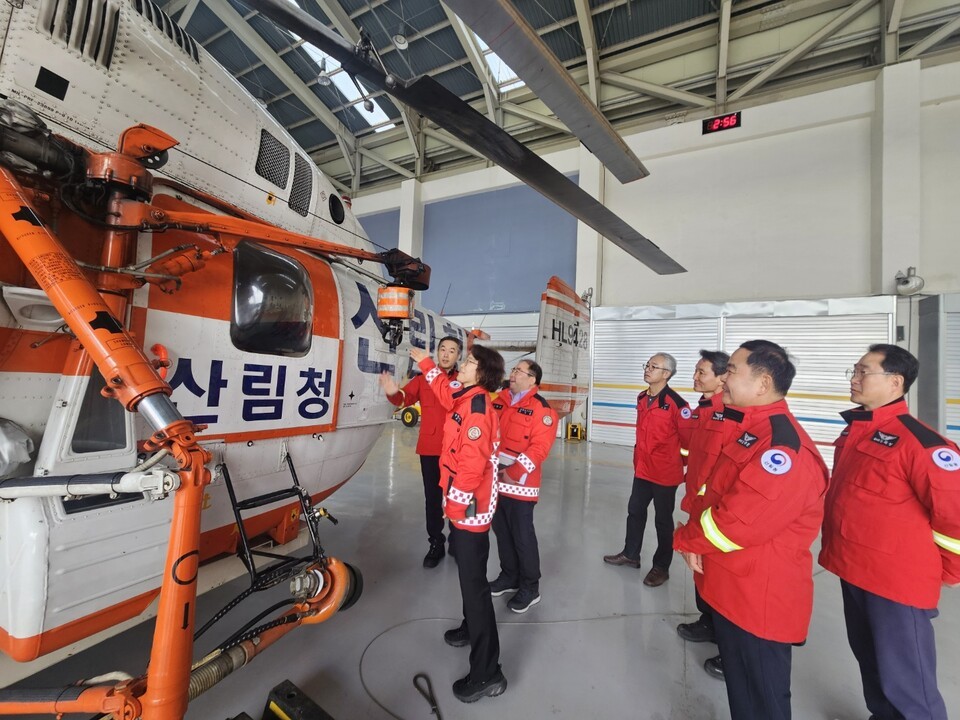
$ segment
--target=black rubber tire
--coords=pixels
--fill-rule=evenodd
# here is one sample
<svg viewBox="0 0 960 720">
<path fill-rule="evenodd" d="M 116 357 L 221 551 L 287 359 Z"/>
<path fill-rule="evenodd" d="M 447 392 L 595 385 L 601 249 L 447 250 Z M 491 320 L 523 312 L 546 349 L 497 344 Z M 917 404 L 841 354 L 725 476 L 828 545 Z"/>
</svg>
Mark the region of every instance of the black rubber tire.
<svg viewBox="0 0 960 720">
<path fill-rule="evenodd" d="M 407 407 L 402 410 L 400 418 L 404 426 L 409 427 L 413 427 L 417 425 L 420 415 L 419 411 L 414 407 Z"/>
</svg>

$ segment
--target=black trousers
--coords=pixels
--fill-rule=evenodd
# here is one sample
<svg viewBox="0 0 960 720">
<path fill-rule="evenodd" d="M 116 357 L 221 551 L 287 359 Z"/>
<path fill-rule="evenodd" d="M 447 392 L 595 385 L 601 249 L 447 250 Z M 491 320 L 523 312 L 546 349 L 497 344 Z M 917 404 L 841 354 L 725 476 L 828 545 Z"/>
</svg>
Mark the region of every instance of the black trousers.
<svg viewBox="0 0 960 720">
<path fill-rule="evenodd" d="M 849 643 L 859 664 L 867 708 L 877 720 L 948 720 L 945 704 L 937 686 L 935 641 L 932 621 L 939 611 L 919 609 L 889 600 L 841 580 L 845 619 Z"/>
<path fill-rule="evenodd" d="M 712 608 L 702 597 L 697 589 L 695 587 L 695 596 L 696 606 L 701 613 L 700 622 L 704 625 L 712 629 L 714 628 L 713 613 L 714 612 Z"/>
<path fill-rule="evenodd" d="M 718 612 L 714 611 L 713 617 L 718 646 L 722 660 L 729 704 L 732 720 L 791 720 L 791 693 L 790 688 L 792 657 L 792 645 L 759 638 L 731 622 Z"/>
<path fill-rule="evenodd" d="M 626 525 L 626 534 L 623 552 L 630 559 L 639 561 L 649 504 L 653 501 L 655 513 L 655 522 L 658 544 L 653 560 L 653 566 L 668 571 L 673 557 L 673 538 L 674 526 L 673 515 L 677 490 L 676 486 L 670 487 L 657 484 L 644 479 L 635 477 L 628 505 L 628 515 Z"/>
<path fill-rule="evenodd" d="M 486 575 L 489 552 L 489 536 L 487 532 L 475 533 L 452 527 L 451 538 L 457 550 L 457 562 L 463 607 L 464 625 L 467 629 L 471 647 L 469 676 L 471 681 L 483 682 L 491 678 L 498 672 L 500 645 L 493 604 Z"/>
<path fill-rule="evenodd" d="M 501 493 L 498 497 L 498 505 L 492 524 L 497 540 L 501 572 L 507 579 L 517 582 L 520 590 L 539 591 L 539 580 L 541 576 L 539 550 L 533 519 L 533 515 L 536 503 L 512 498 Z"/>
<path fill-rule="evenodd" d="M 440 476 L 439 461 L 439 456 L 426 456 L 421 455 L 420 460 L 423 482 L 425 506 L 425 519 L 429 542 L 443 544 L 445 539 L 443 531 L 444 521 L 442 505 L 443 493 L 439 483 Z"/>
</svg>

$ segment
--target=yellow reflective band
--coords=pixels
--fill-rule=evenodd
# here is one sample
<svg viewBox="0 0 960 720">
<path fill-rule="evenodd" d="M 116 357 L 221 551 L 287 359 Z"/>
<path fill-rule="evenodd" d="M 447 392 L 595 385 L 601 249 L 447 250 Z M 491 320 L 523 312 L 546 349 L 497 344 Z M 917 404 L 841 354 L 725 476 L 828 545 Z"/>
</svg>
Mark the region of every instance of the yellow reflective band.
<svg viewBox="0 0 960 720">
<path fill-rule="evenodd" d="M 723 534 L 717 526 L 712 516 L 712 508 L 708 508 L 701 516 L 701 526 L 708 541 L 723 552 L 729 552 L 743 549 L 742 547 L 733 542 Z"/>
<path fill-rule="evenodd" d="M 706 486 L 704 483 L 699 489 L 697 495 L 700 496 L 704 496 L 706 492 Z"/>
<path fill-rule="evenodd" d="M 960 540 L 944 535 L 933 530 L 933 537 L 936 544 L 950 552 L 960 555 Z"/>
</svg>

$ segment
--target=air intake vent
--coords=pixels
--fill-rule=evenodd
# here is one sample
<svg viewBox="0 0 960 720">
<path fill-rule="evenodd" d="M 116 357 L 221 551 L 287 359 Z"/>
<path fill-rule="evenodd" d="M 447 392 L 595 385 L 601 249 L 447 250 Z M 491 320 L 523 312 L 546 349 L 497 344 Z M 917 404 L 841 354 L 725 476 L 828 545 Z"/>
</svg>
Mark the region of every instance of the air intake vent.
<svg viewBox="0 0 960 720">
<path fill-rule="evenodd" d="M 261 140 L 255 169 L 257 174 L 280 188 L 285 188 L 289 174 L 290 158 L 290 152 L 284 144 L 264 129 L 261 133 Z"/>
<path fill-rule="evenodd" d="M 294 154 L 294 176 L 289 201 L 289 207 L 296 212 L 304 217 L 308 214 L 312 192 L 312 173 L 309 161 L 301 156 Z"/>
<path fill-rule="evenodd" d="M 198 46 L 194 39 L 173 22 L 169 16 L 150 0 L 135 0 L 136 11 L 148 20 L 196 62 L 199 62 Z"/>
<path fill-rule="evenodd" d="M 38 30 L 104 67 L 109 68 L 111 63 L 119 25 L 119 14 L 120 0 L 41 0 L 37 26 Z"/>
</svg>

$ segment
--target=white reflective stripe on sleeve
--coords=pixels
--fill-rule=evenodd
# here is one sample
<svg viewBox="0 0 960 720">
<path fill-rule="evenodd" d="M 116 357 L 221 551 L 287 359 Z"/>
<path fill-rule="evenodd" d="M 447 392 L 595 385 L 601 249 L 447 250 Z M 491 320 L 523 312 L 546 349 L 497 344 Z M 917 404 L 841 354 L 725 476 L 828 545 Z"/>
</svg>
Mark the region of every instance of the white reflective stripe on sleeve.
<svg viewBox="0 0 960 720">
<path fill-rule="evenodd" d="M 498 491 L 504 495 L 516 497 L 531 497 L 535 498 L 539 496 L 539 488 L 521 486 L 510 483 L 498 483 Z"/>
<path fill-rule="evenodd" d="M 960 555 L 960 540 L 944 535 L 933 530 L 933 538 L 935 543 L 942 548 L 952 553 Z"/>
<path fill-rule="evenodd" d="M 434 379 L 440 375 L 441 371 L 439 368 L 435 367 L 427 372 L 425 376 L 425 381 L 430 385 Z"/>
<path fill-rule="evenodd" d="M 723 534 L 716 524 L 712 516 L 712 508 L 708 508 L 701 516 L 700 524 L 708 541 L 723 552 L 729 552 L 737 550 L 742 550 L 743 548 L 732 541 Z"/>
<path fill-rule="evenodd" d="M 521 453 L 517 458 L 517 460 L 525 470 L 529 473 L 535 472 L 536 466 L 525 454 Z"/>
<path fill-rule="evenodd" d="M 460 490 L 454 487 L 451 487 L 446 495 L 448 499 L 461 504 L 468 505 L 474 497 L 473 493 L 468 493 Z"/>
</svg>

